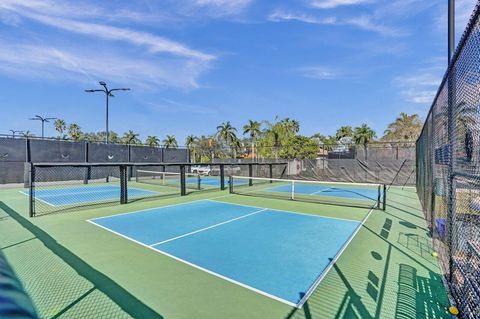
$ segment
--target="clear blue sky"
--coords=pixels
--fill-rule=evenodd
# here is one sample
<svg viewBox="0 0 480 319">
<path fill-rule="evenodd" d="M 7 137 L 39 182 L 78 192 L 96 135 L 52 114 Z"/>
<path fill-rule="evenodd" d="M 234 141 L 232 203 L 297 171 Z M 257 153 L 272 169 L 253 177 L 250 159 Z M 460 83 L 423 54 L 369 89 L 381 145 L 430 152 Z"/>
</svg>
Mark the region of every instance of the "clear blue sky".
<svg viewBox="0 0 480 319">
<path fill-rule="evenodd" d="M 97 88 L 100 79 L 112 86 L 131 87 L 131 92 L 120 92 L 111 102 L 110 128 L 119 133 L 131 129 L 141 134 L 142 140 L 148 135 L 156 135 L 163 139 L 166 134 L 174 134 L 182 145 L 186 135 L 212 134 L 222 121 L 231 121 L 239 130 L 248 119 L 271 120 L 277 115 L 297 119 L 301 124 L 301 134 L 333 134 L 339 126 L 367 123 L 381 136 L 387 125 L 401 112 L 426 114 L 446 67 L 446 0 L 308 0 L 286 1 L 236 0 L 134 0 L 128 1 L 0 0 L 0 103 L 3 126 L 0 133 L 7 133 L 9 129 L 28 130 L 40 135 L 40 123 L 26 120 L 35 114 L 63 118 L 67 123 L 76 122 L 85 131 L 104 130 L 104 95 L 84 93 L 84 89 Z M 463 31 L 476 2 L 472 0 L 457 0 L 457 40 Z M 47 129 L 48 136 L 56 134 L 50 124 Z"/>
</svg>

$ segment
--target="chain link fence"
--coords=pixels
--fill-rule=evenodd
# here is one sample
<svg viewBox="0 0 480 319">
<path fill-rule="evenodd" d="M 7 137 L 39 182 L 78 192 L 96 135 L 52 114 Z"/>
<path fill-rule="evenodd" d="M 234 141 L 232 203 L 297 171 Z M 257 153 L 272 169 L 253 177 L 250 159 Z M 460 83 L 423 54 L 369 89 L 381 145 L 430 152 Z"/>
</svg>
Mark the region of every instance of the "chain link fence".
<svg viewBox="0 0 480 319">
<path fill-rule="evenodd" d="M 420 137 L 417 142 L 417 189 L 433 240 L 433 248 L 439 255 L 439 259 L 449 291 L 457 304 L 462 318 L 480 318 L 480 66 L 480 37 L 479 2 L 458 47 L 428 115 Z"/>
</svg>

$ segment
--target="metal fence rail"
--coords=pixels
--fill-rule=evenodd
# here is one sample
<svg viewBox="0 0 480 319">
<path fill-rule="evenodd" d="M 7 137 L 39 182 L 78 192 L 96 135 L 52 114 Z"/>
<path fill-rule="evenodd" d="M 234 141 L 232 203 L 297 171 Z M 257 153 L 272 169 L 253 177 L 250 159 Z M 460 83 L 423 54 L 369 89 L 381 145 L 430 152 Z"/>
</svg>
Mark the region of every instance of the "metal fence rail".
<svg viewBox="0 0 480 319">
<path fill-rule="evenodd" d="M 442 82 L 416 145 L 417 161 L 417 189 L 433 240 L 433 246 L 439 255 L 439 259 L 449 291 L 457 304 L 462 318 L 480 318 L 480 312 L 480 99 L 480 18 L 480 1 L 475 10 Z"/>
</svg>

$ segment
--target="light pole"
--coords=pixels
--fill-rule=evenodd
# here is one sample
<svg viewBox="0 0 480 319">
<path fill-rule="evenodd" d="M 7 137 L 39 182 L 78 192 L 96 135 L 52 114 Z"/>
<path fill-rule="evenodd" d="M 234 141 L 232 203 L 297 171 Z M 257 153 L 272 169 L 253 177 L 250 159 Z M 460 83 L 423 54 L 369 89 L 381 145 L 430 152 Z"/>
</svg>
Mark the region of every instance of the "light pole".
<svg viewBox="0 0 480 319">
<path fill-rule="evenodd" d="M 122 88 L 108 89 L 106 84 L 103 80 L 98 83 L 104 88 L 102 89 L 89 89 L 84 91 L 89 93 L 98 92 L 104 92 L 106 95 L 106 134 L 105 143 L 108 144 L 109 142 L 109 97 L 113 97 L 115 96 L 111 93 L 114 91 L 128 91 L 131 89 L 129 88 Z"/>
<path fill-rule="evenodd" d="M 58 118 L 49 117 L 51 118 L 46 117 L 42 117 L 36 114 L 34 118 L 30 118 L 29 120 L 37 120 L 42 122 L 42 139 L 44 139 L 44 127 L 45 123 L 51 121 L 49 120 L 54 120 Z"/>
<path fill-rule="evenodd" d="M 15 135 L 16 133 L 20 133 L 20 134 L 24 132 L 20 130 L 15 130 L 11 129 L 8 131 L 12 132 L 12 138 L 15 139 Z"/>
</svg>

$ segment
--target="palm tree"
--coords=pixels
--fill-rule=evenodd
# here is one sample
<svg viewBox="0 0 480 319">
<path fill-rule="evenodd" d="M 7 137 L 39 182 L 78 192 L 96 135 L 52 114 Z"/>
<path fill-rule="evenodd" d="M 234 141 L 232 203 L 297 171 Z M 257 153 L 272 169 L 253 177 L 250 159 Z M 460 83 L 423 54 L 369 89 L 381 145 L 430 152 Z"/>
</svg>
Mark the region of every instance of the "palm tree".
<svg viewBox="0 0 480 319">
<path fill-rule="evenodd" d="M 173 148 L 177 148 L 178 146 L 177 141 L 174 135 L 166 135 L 166 138 L 161 142 L 163 143 L 165 148 L 168 149 Z"/>
<path fill-rule="evenodd" d="M 375 131 L 371 129 L 368 125 L 364 123 L 359 127 L 355 127 L 354 132 L 353 139 L 356 144 L 363 144 L 365 152 L 365 159 L 368 159 L 367 151 L 368 143 L 372 141 L 376 136 L 376 135 Z"/>
<path fill-rule="evenodd" d="M 231 147 L 233 143 L 237 138 L 236 134 L 237 130 L 236 128 L 231 125 L 230 121 L 227 121 L 218 126 L 217 127 L 217 131 L 216 136 L 220 141 L 224 141 L 227 145 Z"/>
<path fill-rule="evenodd" d="M 337 131 L 335 136 L 337 140 L 344 144 L 347 144 L 352 141 L 351 140 L 353 136 L 353 130 L 351 126 L 341 126 Z"/>
<path fill-rule="evenodd" d="M 160 140 L 159 139 L 157 136 L 147 136 L 146 140 L 146 144 L 150 146 L 151 147 L 158 147 L 159 145 Z"/>
<path fill-rule="evenodd" d="M 382 140 L 387 141 L 413 141 L 417 139 L 420 134 L 422 127 L 422 122 L 417 114 L 409 115 L 401 111 L 400 116 L 395 119 L 395 121 L 389 124 L 387 130 L 385 130 Z"/>
<path fill-rule="evenodd" d="M 191 156 L 193 157 L 193 162 L 196 162 L 196 152 L 195 145 L 197 141 L 197 139 L 196 137 L 192 135 L 188 135 L 186 138 L 186 140 L 185 145 L 186 145 L 188 150 L 191 152 Z"/>
<path fill-rule="evenodd" d="M 63 134 L 66 129 L 66 124 L 64 120 L 60 119 L 56 119 L 54 122 L 54 126 L 56 131 L 60 134 Z"/>
<path fill-rule="evenodd" d="M 266 132 L 265 130 L 265 135 L 267 139 L 271 140 L 271 146 L 272 144 L 275 159 L 279 158 L 278 157 L 278 150 L 280 146 L 281 148 L 282 142 L 282 125 L 278 122 L 274 124 L 268 121 L 263 121 L 266 123 L 267 127 Z M 278 116 L 274 119 L 277 120 Z"/>
<path fill-rule="evenodd" d="M 25 131 L 21 133 L 22 135 L 22 137 L 26 138 L 30 138 L 34 136 L 31 132 L 32 131 L 29 130 Z"/>
<path fill-rule="evenodd" d="M 261 132 L 261 123 L 256 121 L 249 120 L 247 124 L 243 126 L 243 134 L 249 134 L 251 139 L 251 144 L 252 160 L 254 159 L 255 155 L 255 146 L 256 140 L 260 134 Z"/>
<path fill-rule="evenodd" d="M 280 122 L 283 127 L 285 131 L 285 132 L 288 136 L 295 135 L 299 132 L 300 128 L 300 124 L 299 121 L 295 120 L 291 120 L 291 119 L 287 117 L 281 121 Z"/>
<path fill-rule="evenodd" d="M 82 136 L 82 132 L 80 127 L 78 124 L 74 123 L 73 123 L 68 126 L 68 133 L 73 140 L 75 141 L 79 141 Z"/>
<path fill-rule="evenodd" d="M 137 144 L 141 143 L 140 139 L 138 138 L 139 136 L 140 135 L 131 130 L 130 130 L 126 132 L 125 131 L 123 138 L 124 143 L 128 145 L 131 144 Z"/>
<path fill-rule="evenodd" d="M 336 136 L 325 136 L 321 134 L 317 133 L 310 137 L 313 139 L 319 144 L 320 148 L 326 151 L 332 151 L 337 145 L 338 140 Z"/>
<path fill-rule="evenodd" d="M 234 140 L 231 141 L 231 146 L 233 153 L 233 158 L 236 159 L 237 157 L 237 155 L 238 149 L 242 147 L 242 143 L 240 139 L 239 139 L 235 136 Z"/>
</svg>

